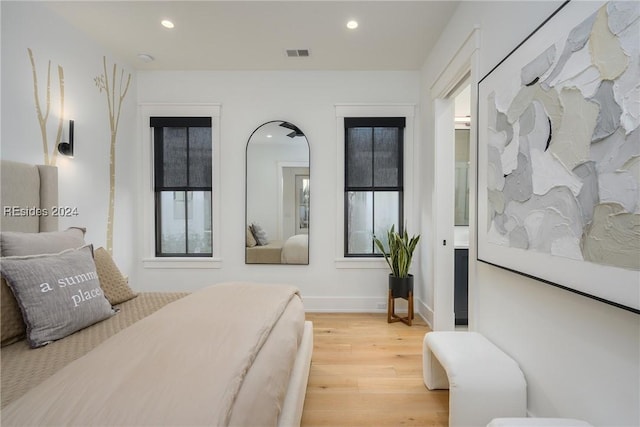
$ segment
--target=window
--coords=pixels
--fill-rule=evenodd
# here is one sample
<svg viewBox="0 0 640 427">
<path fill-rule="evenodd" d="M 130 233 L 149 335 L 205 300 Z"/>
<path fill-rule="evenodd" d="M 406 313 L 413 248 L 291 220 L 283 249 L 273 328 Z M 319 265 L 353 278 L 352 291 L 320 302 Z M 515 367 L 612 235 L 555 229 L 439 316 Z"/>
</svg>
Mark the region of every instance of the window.
<svg viewBox="0 0 640 427">
<path fill-rule="evenodd" d="M 357 257 L 382 256 L 375 247 L 373 240 L 374 235 L 384 241 L 388 229 L 394 224 L 397 230 L 403 222 L 403 137 L 405 125 L 405 117 L 362 117 L 352 118 L 344 117 L 345 134 L 344 223 L 344 257 Z"/>
<path fill-rule="evenodd" d="M 154 185 L 155 201 L 155 254 L 159 257 L 194 256 L 212 257 L 212 117 L 150 117 L 150 125 L 153 130 Z"/>
</svg>

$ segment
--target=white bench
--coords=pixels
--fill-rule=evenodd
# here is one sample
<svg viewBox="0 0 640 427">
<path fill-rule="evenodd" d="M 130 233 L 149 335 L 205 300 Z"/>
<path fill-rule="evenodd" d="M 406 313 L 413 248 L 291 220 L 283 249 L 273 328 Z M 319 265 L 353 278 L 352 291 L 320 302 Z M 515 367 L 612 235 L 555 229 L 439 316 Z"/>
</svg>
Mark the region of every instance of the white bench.
<svg viewBox="0 0 640 427">
<path fill-rule="evenodd" d="M 454 427 L 486 426 L 492 419 L 500 417 L 526 417 L 526 382 L 523 374 L 516 362 L 478 332 L 455 332 L 430 332 L 425 335 L 423 346 L 423 374 L 425 385 L 430 389 L 449 389 L 449 426 Z"/>
</svg>

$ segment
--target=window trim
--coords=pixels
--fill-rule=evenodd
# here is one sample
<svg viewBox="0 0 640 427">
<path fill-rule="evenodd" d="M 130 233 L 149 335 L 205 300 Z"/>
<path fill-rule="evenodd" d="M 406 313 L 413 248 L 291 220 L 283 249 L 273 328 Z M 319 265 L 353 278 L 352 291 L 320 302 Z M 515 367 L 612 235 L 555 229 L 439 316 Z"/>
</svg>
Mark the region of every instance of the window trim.
<svg viewBox="0 0 640 427">
<path fill-rule="evenodd" d="M 344 118 L 349 117 L 405 117 L 406 122 L 405 127 L 403 146 L 403 166 L 404 170 L 403 179 L 403 206 L 404 220 L 408 228 L 412 229 L 417 222 L 418 215 L 415 211 L 414 176 L 414 162 L 418 161 L 414 153 L 414 120 L 416 105 L 407 103 L 403 104 L 335 104 L 336 120 L 336 143 L 337 147 L 336 172 L 335 261 L 335 267 L 341 269 L 389 269 L 384 259 L 380 257 L 344 256 L 345 238 L 344 210 L 345 200 L 345 135 Z"/>
<path fill-rule="evenodd" d="M 143 268 L 202 268 L 209 269 L 222 267 L 221 248 L 220 237 L 222 233 L 221 223 L 220 194 L 221 187 L 220 174 L 220 124 L 221 108 L 220 104 L 151 104 L 139 104 L 140 129 L 141 139 L 140 149 L 142 162 L 140 183 L 141 187 L 140 210 L 143 214 L 139 219 L 139 228 L 143 234 L 143 241 L 140 248 Z M 152 129 L 149 125 L 151 116 L 180 117 L 210 117 L 212 129 L 212 205 L 211 209 L 212 217 L 212 230 L 213 236 L 212 255 L 205 257 L 155 257 L 155 194 L 153 176 L 154 163 L 152 142 L 153 134 Z"/>
</svg>

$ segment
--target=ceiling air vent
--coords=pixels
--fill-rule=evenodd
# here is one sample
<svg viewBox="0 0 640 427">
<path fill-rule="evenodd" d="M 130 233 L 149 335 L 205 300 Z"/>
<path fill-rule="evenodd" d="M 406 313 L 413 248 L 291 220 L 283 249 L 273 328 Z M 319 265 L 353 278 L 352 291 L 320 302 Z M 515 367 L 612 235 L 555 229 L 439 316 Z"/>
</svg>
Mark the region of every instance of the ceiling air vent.
<svg viewBox="0 0 640 427">
<path fill-rule="evenodd" d="M 286 51 L 287 57 L 306 57 L 310 56 L 310 54 L 308 49 L 287 49 Z"/>
</svg>

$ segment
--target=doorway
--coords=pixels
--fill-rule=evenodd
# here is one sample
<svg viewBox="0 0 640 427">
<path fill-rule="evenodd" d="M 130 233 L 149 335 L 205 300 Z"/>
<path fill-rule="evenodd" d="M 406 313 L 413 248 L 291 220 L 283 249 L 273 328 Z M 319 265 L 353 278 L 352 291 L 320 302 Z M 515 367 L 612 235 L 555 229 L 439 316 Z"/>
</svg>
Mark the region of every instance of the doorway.
<svg viewBox="0 0 640 427">
<path fill-rule="evenodd" d="M 456 80 L 452 81 L 450 86 L 440 97 L 436 98 L 434 103 L 436 119 L 435 124 L 435 153 L 434 200 L 437 202 L 433 204 L 436 236 L 434 251 L 434 320 L 432 325 L 434 330 L 455 330 L 455 291 L 456 267 L 460 268 L 460 261 L 456 264 L 456 250 L 459 246 L 457 231 L 466 228 L 468 233 L 468 219 L 466 227 L 457 228 L 455 224 L 456 188 L 456 99 L 469 84 L 469 74 L 468 70 Z M 468 305 L 460 302 L 462 297 L 466 296 L 467 292 L 458 292 L 459 301 L 458 305 Z M 467 168 L 460 173 L 466 173 Z"/>
<path fill-rule="evenodd" d="M 469 80 L 467 77 L 460 92 L 454 96 L 454 108 L 455 112 L 454 125 L 455 138 L 454 143 L 454 161 L 455 177 L 454 200 L 454 250 L 455 254 L 454 265 L 454 309 L 456 330 L 468 325 L 468 277 L 469 227 L 470 147 L 471 119 L 471 97 Z"/>
<path fill-rule="evenodd" d="M 279 163 L 278 190 L 279 205 L 278 214 L 278 234 L 277 239 L 282 241 L 286 240 L 290 237 L 299 234 L 308 234 L 309 226 L 309 166 L 292 163 Z"/>
</svg>

